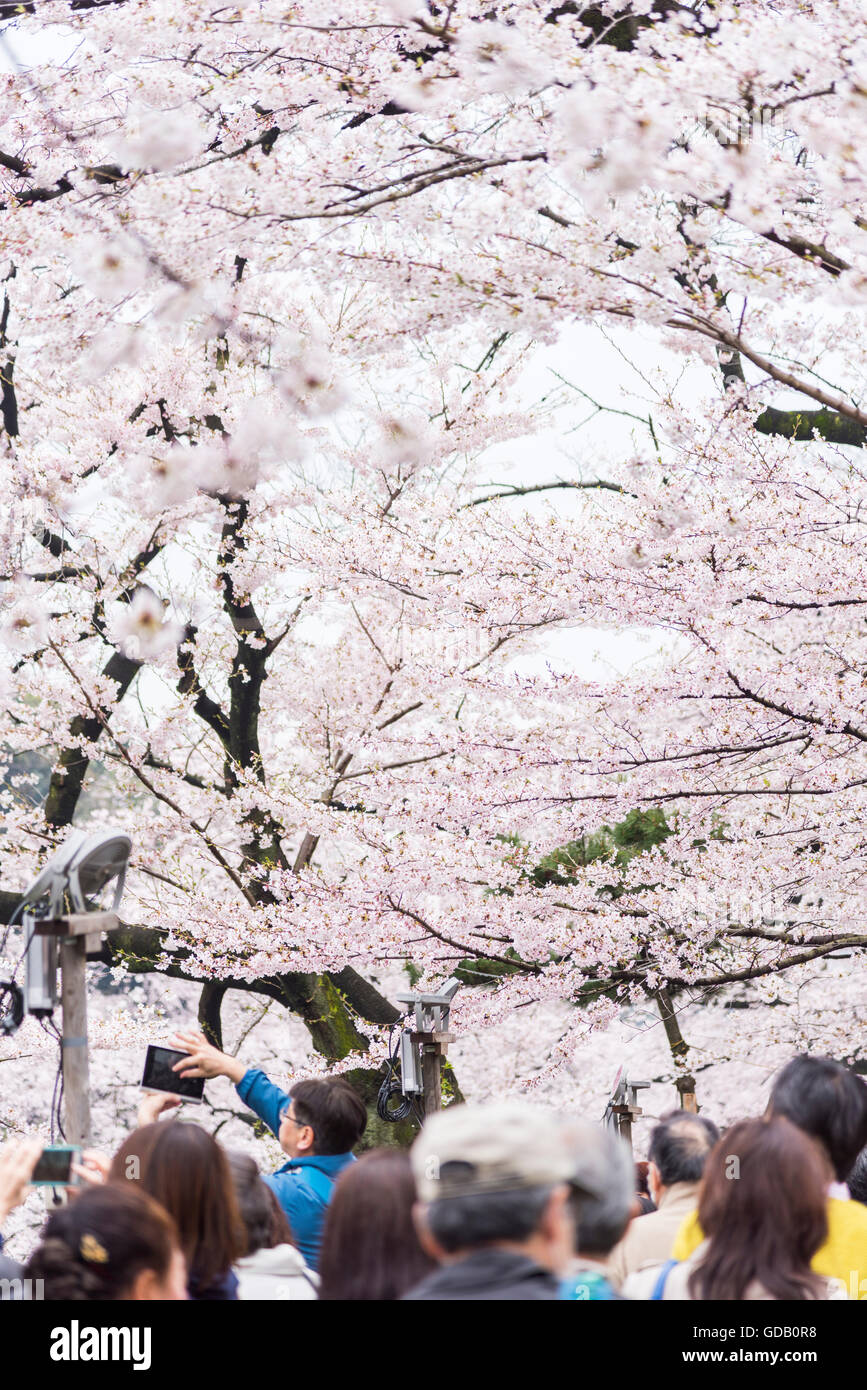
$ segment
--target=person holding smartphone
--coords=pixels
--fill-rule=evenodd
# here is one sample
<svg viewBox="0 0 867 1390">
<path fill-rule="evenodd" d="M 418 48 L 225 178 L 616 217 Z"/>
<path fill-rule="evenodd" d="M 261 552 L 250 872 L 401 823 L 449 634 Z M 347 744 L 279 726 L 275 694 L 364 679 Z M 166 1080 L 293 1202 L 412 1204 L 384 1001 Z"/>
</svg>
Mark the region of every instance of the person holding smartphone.
<svg viewBox="0 0 867 1390">
<path fill-rule="evenodd" d="M 351 1151 L 363 1134 L 367 1120 L 366 1105 L 342 1077 L 311 1079 L 294 1084 L 290 1093 L 284 1092 L 259 1069 L 249 1067 L 210 1044 L 202 1032 L 179 1032 L 171 1042 L 189 1054 L 172 1068 L 182 1077 L 212 1078 L 225 1075 L 233 1082 L 242 1101 L 271 1129 L 289 1159 L 277 1172 L 264 1178 L 275 1194 L 288 1219 L 293 1238 L 309 1266 L 316 1270 L 325 1216 L 337 1175 L 355 1159 Z"/>
</svg>

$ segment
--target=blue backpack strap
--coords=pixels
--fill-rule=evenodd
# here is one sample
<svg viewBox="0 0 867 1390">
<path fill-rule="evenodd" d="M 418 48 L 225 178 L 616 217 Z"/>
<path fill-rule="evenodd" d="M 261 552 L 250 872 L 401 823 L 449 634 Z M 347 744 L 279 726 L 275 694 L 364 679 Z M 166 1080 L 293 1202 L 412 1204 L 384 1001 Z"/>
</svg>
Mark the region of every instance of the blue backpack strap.
<svg viewBox="0 0 867 1390">
<path fill-rule="evenodd" d="M 649 1298 L 649 1301 L 662 1301 L 665 1287 L 669 1275 L 674 1266 L 680 1262 L 671 1258 L 662 1267 Z"/>
</svg>

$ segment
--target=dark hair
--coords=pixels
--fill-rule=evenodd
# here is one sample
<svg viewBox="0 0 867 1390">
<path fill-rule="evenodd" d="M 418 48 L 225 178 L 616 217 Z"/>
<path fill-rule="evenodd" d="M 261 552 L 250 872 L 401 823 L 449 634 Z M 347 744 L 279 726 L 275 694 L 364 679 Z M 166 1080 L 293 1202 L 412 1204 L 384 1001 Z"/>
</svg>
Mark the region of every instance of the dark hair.
<svg viewBox="0 0 867 1390">
<path fill-rule="evenodd" d="M 177 1230 L 169 1215 L 141 1190 L 104 1186 L 85 1190 L 67 1205 L 51 1214 L 43 1230 L 40 1243 L 32 1253 L 23 1273 L 27 1279 L 43 1281 L 43 1298 L 48 1301 L 110 1301 L 128 1298 L 136 1278 L 142 1271 L 152 1270 L 162 1282 L 167 1277 L 171 1261 L 179 1246 Z"/>
<path fill-rule="evenodd" d="M 384 1301 L 398 1300 L 436 1268 L 434 1260 L 425 1253 L 418 1239 L 412 1216 L 416 1192 L 409 1156 L 405 1151 L 385 1148 L 370 1151 L 345 1168 L 338 1179 L 327 1211 L 318 1266 L 320 1278 L 320 1300 Z"/>
<path fill-rule="evenodd" d="M 771 1113 L 784 1116 L 799 1128 L 822 1144 L 830 1159 L 837 1180 L 844 1183 L 860 1151 L 867 1143 L 867 1086 L 856 1074 L 832 1059 L 802 1055 L 789 1062 L 775 1078 L 768 1107 Z"/>
<path fill-rule="evenodd" d="M 135 1130 L 119 1148 L 112 1162 L 108 1181 L 119 1183 L 139 1181 L 143 1190 L 160 1202 L 176 1223 L 192 1286 L 203 1290 L 227 1274 L 235 1260 L 244 1252 L 246 1237 L 225 1152 L 209 1133 L 197 1124 L 171 1120 L 147 1125 Z"/>
<path fill-rule="evenodd" d="M 635 1178 L 636 1194 L 650 1197 L 648 1178 L 648 1160 L 637 1160 L 635 1163 Z"/>
<path fill-rule="evenodd" d="M 247 1246 L 245 1254 L 250 1255 L 264 1248 L 271 1249 L 279 1244 L 294 1244 L 286 1216 L 274 1193 L 262 1179 L 257 1163 L 249 1154 L 230 1150 L 226 1155 L 230 1170 L 241 1215 L 247 1233 Z"/>
<path fill-rule="evenodd" d="M 859 1154 L 848 1176 L 847 1181 L 851 1196 L 855 1200 L 867 1206 L 867 1147 Z"/>
<path fill-rule="evenodd" d="M 742 1300 L 750 1283 L 757 1282 L 771 1299 L 780 1300 L 821 1298 L 824 1284 L 810 1269 L 810 1261 L 827 1237 L 827 1165 L 817 1145 L 784 1117 L 773 1116 L 738 1122 L 729 1129 L 715 1147 L 707 1163 L 698 1201 L 698 1219 L 709 1242 L 707 1252 L 689 1279 L 690 1296 L 704 1300 Z"/>
<path fill-rule="evenodd" d="M 637 1160 L 635 1164 L 636 1182 L 636 1199 L 639 1205 L 641 1215 L 651 1214 L 657 1210 L 656 1206 L 651 1197 L 649 1191 L 648 1169 L 649 1165 L 648 1160 Z"/>
<path fill-rule="evenodd" d="M 426 1206 L 425 1213 L 428 1227 L 439 1245 L 448 1253 L 505 1241 L 514 1242 L 526 1241 L 537 1229 L 552 1192 L 551 1186 L 469 1194 L 464 1196 L 443 1198 Z"/>
<path fill-rule="evenodd" d="M 720 1135 L 715 1124 L 706 1118 L 685 1110 L 675 1110 L 663 1115 L 651 1135 L 647 1158 L 656 1165 L 661 1184 L 666 1187 L 683 1182 L 697 1182 L 701 1179 L 708 1156 Z"/>
<path fill-rule="evenodd" d="M 290 1098 L 293 1103 L 295 1114 L 301 1124 L 311 1125 L 314 1132 L 313 1152 L 322 1156 L 349 1152 L 361 1138 L 367 1123 L 366 1106 L 348 1082 L 340 1076 L 305 1080 L 293 1086 Z"/>
</svg>

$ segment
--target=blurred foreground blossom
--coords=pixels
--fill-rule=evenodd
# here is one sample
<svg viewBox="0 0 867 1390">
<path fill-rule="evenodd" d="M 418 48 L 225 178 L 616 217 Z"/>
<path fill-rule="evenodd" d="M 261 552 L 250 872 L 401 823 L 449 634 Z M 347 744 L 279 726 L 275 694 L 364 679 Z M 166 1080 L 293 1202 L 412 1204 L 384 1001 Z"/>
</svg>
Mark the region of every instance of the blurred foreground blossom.
<svg viewBox="0 0 867 1390">
<path fill-rule="evenodd" d="M 45 645 L 48 637 L 48 625 L 43 605 L 38 598 L 26 597 L 18 600 L 0 623 L 0 638 L 5 646 L 23 653 L 31 653 Z"/>
<path fill-rule="evenodd" d="M 128 605 L 119 605 L 120 611 L 115 616 L 112 626 L 115 639 L 128 657 L 146 660 L 158 657 L 171 648 L 177 646 L 183 634 L 182 625 L 166 619 L 164 603 L 148 587 L 140 586 Z"/>
<path fill-rule="evenodd" d="M 116 300 L 132 293 L 142 285 L 147 275 L 147 262 L 133 244 L 123 237 L 91 235 L 84 237 L 76 244 L 72 257 L 73 270 L 79 275 L 86 288 L 100 299 Z"/>
<path fill-rule="evenodd" d="M 167 170 L 188 160 L 201 150 L 206 141 L 206 132 L 196 113 L 190 107 L 164 111 L 141 108 L 132 112 L 126 121 L 123 134 L 117 145 L 117 155 L 128 167 L 153 169 L 159 171 Z"/>
</svg>

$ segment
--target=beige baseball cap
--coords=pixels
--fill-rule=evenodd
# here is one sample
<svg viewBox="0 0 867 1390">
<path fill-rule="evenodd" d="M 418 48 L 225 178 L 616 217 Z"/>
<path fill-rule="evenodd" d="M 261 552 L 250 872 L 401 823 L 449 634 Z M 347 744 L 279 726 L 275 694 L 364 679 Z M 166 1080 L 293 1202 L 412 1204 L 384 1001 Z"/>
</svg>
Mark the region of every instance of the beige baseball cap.
<svg viewBox="0 0 867 1390">
<path fill-rule="evenodd" d="M 411 1159 L 419 1200 L 427 1203 L 450 1197 L 575 1182 L 577 1159 L 573 1126 L 554 1112 L 522 1101 L 509 1100 L 477 1104 L 458 1104 L 429 1117 L 411 1149 Z"/>
</svg>

